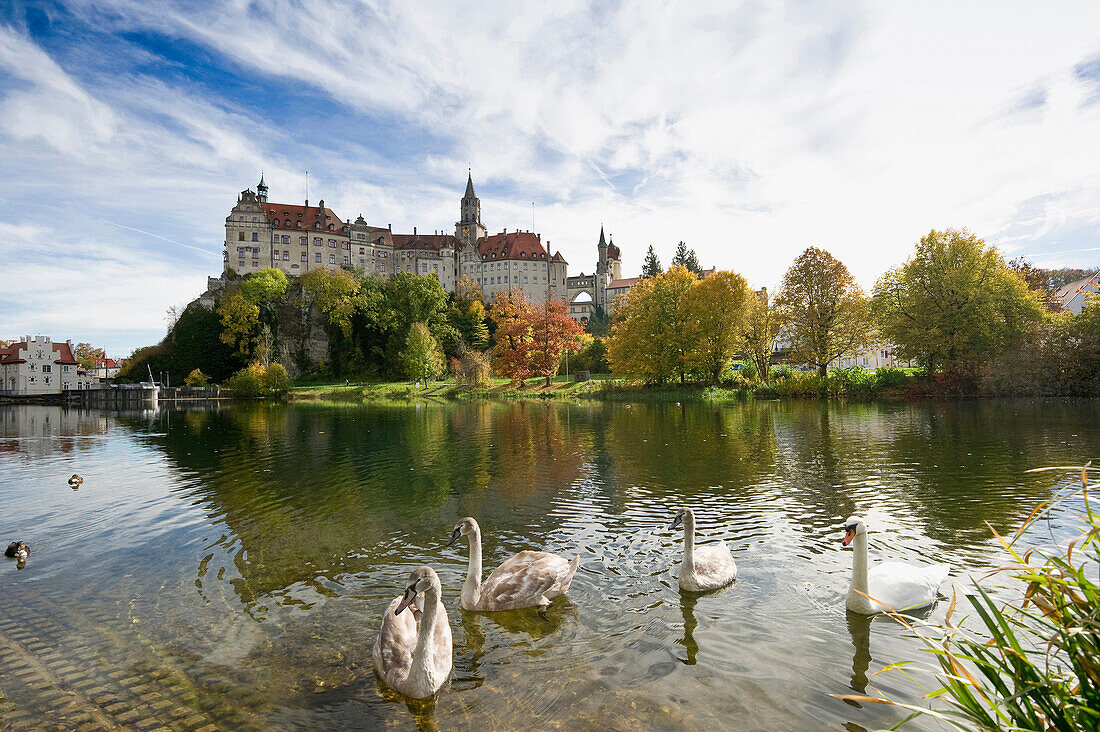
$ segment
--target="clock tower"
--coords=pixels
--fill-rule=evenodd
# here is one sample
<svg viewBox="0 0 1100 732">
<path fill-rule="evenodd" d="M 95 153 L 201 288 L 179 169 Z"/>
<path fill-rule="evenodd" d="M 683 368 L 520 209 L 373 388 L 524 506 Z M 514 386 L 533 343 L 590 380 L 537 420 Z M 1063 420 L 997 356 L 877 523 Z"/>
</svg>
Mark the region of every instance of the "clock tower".
<svg viewBox="0 0 1100 732">
<path fill-rule="evenodd" d="M 486 236 L 487 232 L 481 221 L 480 212 L 480 202 L 475 193 L 472 181 L 472 174 L 468 178 L 466 190 L 461 202 L 460 213 L 460 219 L 456 224 L 456 237 L 461 243 L 463 247 L 476 245 L 477 240 Z"/>
</svg>

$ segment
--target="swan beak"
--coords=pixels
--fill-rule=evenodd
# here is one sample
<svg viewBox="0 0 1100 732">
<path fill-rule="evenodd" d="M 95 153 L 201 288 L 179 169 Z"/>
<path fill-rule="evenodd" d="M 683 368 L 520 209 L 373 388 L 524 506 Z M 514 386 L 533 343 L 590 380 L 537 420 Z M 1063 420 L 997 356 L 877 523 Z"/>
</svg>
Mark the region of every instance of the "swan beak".
<svg viewBox="0 0 1100 732">
<path fill-rule="evenodd" d="M 448 547 L 452 545 L 460 539 L 461 535 L 460 529 L 456 528 L 452 531 L 452 536 L 450 540 L 445 546 Z"/>
<path fill-rule="evenodd" d="M 856 533 L 855 527 L 847 528 L 844 536 L 841 542 L 843 546 L 849 546 L 854 538 Z"/>
<path fill-rule="evenodd" d="M 416 599 L 416 593 L 415 586 L 409 586 L 406 590 L 400 603 L 394 612 L 395 616 L 400 614 L 404 610 Z"/>
<path fill-rule="evenodd" d="M 672 523 L 669 528 L 669 530 L 674 530 L 682 525 L 682 516 L 677 515 L 674 519 Z"/>
</svg>

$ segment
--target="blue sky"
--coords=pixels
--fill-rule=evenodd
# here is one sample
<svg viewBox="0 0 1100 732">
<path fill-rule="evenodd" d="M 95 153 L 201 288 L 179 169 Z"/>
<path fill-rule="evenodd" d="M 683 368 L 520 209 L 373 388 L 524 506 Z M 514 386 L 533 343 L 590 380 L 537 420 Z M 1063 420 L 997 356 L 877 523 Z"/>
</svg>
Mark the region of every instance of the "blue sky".
<svg viewBox="0 0 1100 732">
<path fill-rule="evenodd" d="M 1062 3 L 1054 13 L 1039 3 L 560 2 L 223 2 L 9 1 L 0 8 L 0 243 L 5 285 L 0 291 L 0 339 L 38 333 L 99 343 L 118 356 L 163 337 L 165 309 L 191 301 L 220 270 L 225 217 L 241 189 L 255 186 L 262 169 L 274 200 L 298 203 L 308 191 L 344 216 L 404 230 L 452 230 L 470 165 L 490 232 L 532 226 L 570 261 L 570 273 L 591 272 L 601 223 L 623 251 L 625 274 L 635 274 L 650 243 L 665 263 L 681 238 L 697 250 L 703 264 L 738 270 L 753 284 L 774 287 L 793 258 L 808 245 L 824 246 L 845 262 L 867 288 L 930 228 L 968 227 L 1012 255 L 1025 254 L 1042 267 L 1100 263 L 1100 3 Z"/>
</svg>

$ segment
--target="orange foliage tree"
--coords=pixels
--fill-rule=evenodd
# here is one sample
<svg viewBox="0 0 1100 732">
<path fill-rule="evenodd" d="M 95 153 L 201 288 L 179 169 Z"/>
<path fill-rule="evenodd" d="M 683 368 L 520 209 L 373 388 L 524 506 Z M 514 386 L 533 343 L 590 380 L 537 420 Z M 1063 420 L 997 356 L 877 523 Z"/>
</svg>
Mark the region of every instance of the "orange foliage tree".
<svg viewBox="0 0 1100 732">
<path fill-rule="evenodd" d="M 567 307 L 563 301 L 551 299 L 542 304 L 532 305 L 521 292 L 498 295 L 490 311 L 490 317 L 496 326 L 493 353 L 495 371 L 512 379 L 515 384 L 533 376 L 544 376 L 547 387 L 557 373 L 564 350 L 578 348 L 582 327 L 568 316 Z"/>
</svg>

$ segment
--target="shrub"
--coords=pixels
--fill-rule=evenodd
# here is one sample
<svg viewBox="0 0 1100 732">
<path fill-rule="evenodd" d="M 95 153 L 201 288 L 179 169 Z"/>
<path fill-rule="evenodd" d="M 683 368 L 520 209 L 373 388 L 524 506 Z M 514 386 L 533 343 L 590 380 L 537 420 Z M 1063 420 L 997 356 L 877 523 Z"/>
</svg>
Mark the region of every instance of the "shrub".
<svg viewBox="0 0 1100 732">
<path fill-rule="evenodd" d="M 490 357 L 484 352 L 479 351 L 461 344 L 458 356 L 452 360 L 456 375 L 460 376 L 469 387 L 483 387 L 490 385 L 491 373 Z"/>
<path fill-rule="evenodd" d="M 259 364 L 254 363 L 237 372 L 230 377 L 227 385 L 232 391 L 234 397 L 243 398 L 252 398 L 260 395 L 263 387 L 264 368 Z"/>
<path fill-rule="evenodd" d="M 754 362 L 750 360 L 743 361 L 740 366 L 739 372 L 741 376 L 750 381 L 756 380 L 758 373 L 757 367 Z"/>
<path fill-rule="evenodd" d="M 209 385 L 209 378 L 198 368 L 194 368 L 187 376 L 184 381 L 187 386 L 196 387 L 203 387 Z"/>
<path fill-rule="evenodd" d="M 270 395 L 282 395 L 287 393 L 291 385 L 291 381 L 284 366 L 276 361 L 267 366 L 263 374 L 262 383 L 265 392 Z"/>
<path fill-rule="evenodd" d="M 771 380 L 780 379 L 786 379 L 791 377 L 794 372 L 790 366 L 786 364 L 780 364 L 771 367 L 769 373 Z"/>
<path fill-rule="evenodd" d="M 899 368 L 887 367 L 882 367 L 876 370 L 876 390 L 883 390 L 896 389 L 904 386 L 907 382 L 909 378 L 905 371 Z"/>
</svg>

